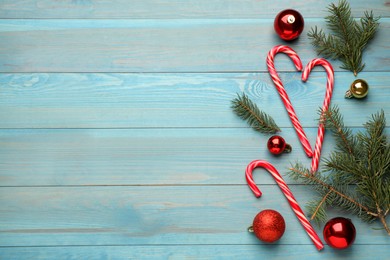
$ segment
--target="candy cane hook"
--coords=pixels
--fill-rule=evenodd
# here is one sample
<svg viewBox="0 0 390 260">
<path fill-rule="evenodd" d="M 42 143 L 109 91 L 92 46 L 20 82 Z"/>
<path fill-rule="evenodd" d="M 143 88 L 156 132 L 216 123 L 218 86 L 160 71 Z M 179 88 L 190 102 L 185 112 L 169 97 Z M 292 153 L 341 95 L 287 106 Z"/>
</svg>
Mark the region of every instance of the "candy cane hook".
<svg viewBox="0 0 390 260">
<path fill-rule="evenodd" d="M 302 65 L 301 61 L 299 57 L 293 49 L 287 46 L 282 45 L 278 45 L 271 49 L 268 54 L 267 59 L 267 64 L 269 73 L 283 102 L 294 127 L 297 133 L 304 150 L 308 157 L 312 157 L 313 154 L 311 146 L 305 133 L 299 121 L 295 111 L 281 81 L 275 68 L 274 62 L 274 58 L 277 53 L 285 53 L 291 58 L 295 65 L 297 70 L 300 71 L 302 70 Z"/>
<path fill-rule="evenodd" d="M 254 160 L 247 166 L 246 171 L 246 179 L 249 186 L 257 198 L 263 195 L 256 185 L 253 179 L 252 173 L 255 168 L 260 167 L 265 168 L 269 172 L 270 172 L 273 177 L 287 199 L 292 209 L 304 228 L 318 250 L 323 249 L 324 245 L 312 226 L 305 216 L 303 212 L 295 198 L 285 182 L 279 173 L 272 164 L 266 161 L 260 160 Z"/>
<path fill-rule="evenodd" d="M 309 62 L 305 68 L 302 75 L 302 81 L 306 82 L 312 69 L 316 66 L 323 66 L 327 74 L 327 80 L 325 97 L 322 108 L 320 119 L 317 136 L 311 166 L 311 170 L 314 174 L 318 169 L 321 151 L 322 145 L 324 138 L 324 134 L 325 128 L 322 122 L 323 117 L 323 113 L 324 113 L 328 110 L 332 95 L 334 83 L 334 71 L 332 65 L 326 60 L 322 58 L 317 58 Z"/>
</svg>

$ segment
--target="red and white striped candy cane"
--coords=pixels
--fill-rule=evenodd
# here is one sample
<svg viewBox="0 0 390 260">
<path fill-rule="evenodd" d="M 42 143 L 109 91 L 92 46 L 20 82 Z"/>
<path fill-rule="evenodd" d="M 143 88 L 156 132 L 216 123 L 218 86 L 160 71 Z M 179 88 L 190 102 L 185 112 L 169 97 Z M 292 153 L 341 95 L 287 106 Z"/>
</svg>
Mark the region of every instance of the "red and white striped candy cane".
<svg viewBox="0 0 390 260">
<path fill-rule="evenodd" d="M 321 240 L 312 226 L 305 216 L 303 212 L 295 198 L 285 182 L 279 173 L 274 167 L 273 165 L 266 161 L 262 160 L 254 160 L 247 166 L 246 171 L 246 179 L 249 186 L 256 197 L 260 197 L 262 194 L 256 185 L 253 179 L 252 173 L 255 168 L 260 167 L 264 168 L 270 172 L 278 185 L 287 199 L 292 209 L 304 228 L 318 250 L 322 250 L 324 246 Z"/>
<path fill-rule="evenodd" d="M 267 64 L 269 73 L 283 102 L 294 127 L 297 133 L 304 150 L 308 157 L 312 157 L 313 154 L 311 146 L 305 133 L 299 121 L 294 109 L 281 81 L 278 75 L 274 65 L 274 58 L 277 53 L 284 53 L 288 55 L 293 61 L 298 71 L 302 71 L 302 65 L 301 61 L 299 57 L 293 49 L 287 46 L 282 45 L 278 45 L 271 49 L 268 54 L 267 59 Z"/>
<path fill-rule="evenodd" d="M 327 81 L 325 97 L 322 108 L 322 113 L 328 110 L 331 100 L 334 83 L 334 71 L 332 65 L 326 60 L 321 58 L 317 58 L 309 62 L 305 68 L 302 75 L 302 80 L 305 82 L 308 78 L 311 71 L 314 67 L 319 65 L 323 67 L 327 73 Z M 314 174 L 318 169 L 319 164 L 322 145 L 324 138 L 324 134 L 325 128 L 323 123 L 321 123 L 322 119 L 322 115 L 321 114 L 318 130 L 312 161 L 311 166 L 311 170 Z"/>
</svg>

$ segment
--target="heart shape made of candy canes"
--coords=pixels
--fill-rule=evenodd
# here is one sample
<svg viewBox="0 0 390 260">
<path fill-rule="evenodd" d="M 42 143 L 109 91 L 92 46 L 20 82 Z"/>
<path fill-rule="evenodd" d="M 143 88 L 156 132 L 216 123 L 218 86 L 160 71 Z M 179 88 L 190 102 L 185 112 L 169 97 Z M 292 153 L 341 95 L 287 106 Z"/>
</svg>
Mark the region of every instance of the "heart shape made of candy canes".
<svg viewBox="0 0 390 260">
<path fill-rule="evenodd" d="M 282 45 L 278 45 L 270 50 L 267 57 L 267 64 L 270 75 L 283 102 L 301 143 L 308 157 L 313 157 L 312 160 L 311 169 L 312 173 L 316 172 L 318 168 L 322 145 L 324 138 L 324 125 L 320 119 L 318 129 L 314 152 L 300 123 L 293 107 L 287 93 L 284 88 L 283 84 L 279 77 L 274 65 L 274 58 L 277 53 L 285 53 L 291 58 L 298 71 L 302 71 L 302 63 L 296 52 L 290 47 Z M 334 82 L 334 73 L 332 65 L 326 60 L 321 58 L 317 58 L 309 62 L 302 73 L 302 80 L 306 82 L 313 67 L 319 65 L 324 67 L 327 73 L 327 83 L 325 97 L 322 108 L 322 114 L 328 110 L 333 90 Z"/>
</svg>

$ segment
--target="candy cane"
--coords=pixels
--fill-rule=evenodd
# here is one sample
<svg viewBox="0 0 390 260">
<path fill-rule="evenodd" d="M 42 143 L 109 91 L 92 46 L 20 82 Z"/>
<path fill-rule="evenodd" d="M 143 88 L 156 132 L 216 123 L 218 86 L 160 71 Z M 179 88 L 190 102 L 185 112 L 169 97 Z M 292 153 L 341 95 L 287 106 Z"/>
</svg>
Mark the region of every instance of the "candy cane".
<svg viewBox="0 0 390 260">
<path fill-rule="evenodd" d="M 313 154 L 311 146 L 305 133 L 298 119 L 294 109 L 288 96 L 274 66 L 274 58 L 277 53 L 284 53 L 288 55 L 293 61 L 298 71 L 302 71 L 302 65 L 301 61 L 299 57 L 293 49 L 287 46 L 282 45 L 278 45 L 271 49 L 268 54 L 267 59 L 267 64 L 269 73 L 280 95 L 285 106 L 291 121 L 297 133 L 305 152 L 308 157 L 312 157 Z"/>
<path fill-rule="evenodd" d="M 333 88 L 334 84 L 334 73 L 332 65 L 326 60 L 321 58 L 317 58 L 319 59 L 314 59 L 308 63 L 303 72 L 302 76 L 302 80 L 305 82 L 308 78 L 310 73 L 313 68 L 318 65 L 324 67 L 327 74 L 327 81 L 325 97 L 322 108 L 318 131 L 312 161 L 311 166 L 311 170 L 314 174 L 318 169 L 321 151 L 322 145 L 324 138 L 324 132 L 325 128 L 322 122 L 322 115 L 328 110 L 332 95 Z"/>
<path fill-rule="evenodd" d="M 287 199 L 292 209 L 304 228 L 318 250 L 323 249 L 324 245 L 312 226 L 305 216 L 303 212 L 295 198 L 285 182 L 279 173 L 274 167 L 273 165 L 266 161 L 260 160 L 254 160 L 247 166 L 246 171 L 246 179 L 249 186 L 256 197 L 260 197 L 262 194 L 256 185 L 253 179 L 252 173 L 254 169 L 258 167 L 262 167 L 269 171 L 272 175 L 278 185 Z"/>
</svg>

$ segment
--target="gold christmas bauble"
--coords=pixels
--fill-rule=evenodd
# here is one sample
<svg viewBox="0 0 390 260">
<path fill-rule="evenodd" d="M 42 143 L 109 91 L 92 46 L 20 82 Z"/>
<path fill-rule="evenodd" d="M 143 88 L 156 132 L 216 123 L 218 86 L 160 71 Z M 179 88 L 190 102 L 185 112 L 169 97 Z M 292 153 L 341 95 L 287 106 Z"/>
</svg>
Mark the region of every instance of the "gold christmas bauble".
<svg viewBox="0 0 390 260">
<path fill-rule="evenodd" d="M 365 80 L 361 79 L 356 79 L 351 85 L 349 90 L 346 93 L 345 97 L 348 98 L 352 98 L 352 97 L 360 99 L 366 97 L 368 93 L 369 87 L 368 83 Z"/>
</svg>

